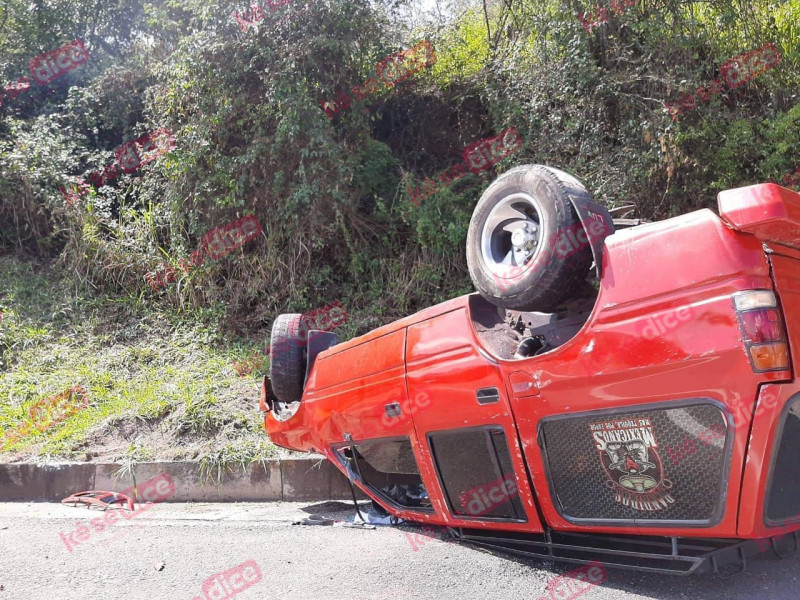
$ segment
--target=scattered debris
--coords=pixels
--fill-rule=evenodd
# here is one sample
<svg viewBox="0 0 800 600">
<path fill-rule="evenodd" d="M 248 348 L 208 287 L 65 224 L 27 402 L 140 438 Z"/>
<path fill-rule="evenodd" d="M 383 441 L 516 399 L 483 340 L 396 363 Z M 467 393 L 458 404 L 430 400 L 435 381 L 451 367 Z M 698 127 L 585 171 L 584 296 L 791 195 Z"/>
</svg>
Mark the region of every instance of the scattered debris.
<svg viewBox="0 0 800 600">
<path fill-rule="evenodd" d="M 345 528 L 370 529 L 377 529 L 376 525 L 372 525 L 359 520 L 351 522 L 344 522 L 340 525 Z"/>
<path fill-rule="evenodd" d="M 71 504 L 74 508 L 79 504 L 85 504 L 90 510 L 92 506 L 100 507 L 104 511 L 114 504 L 124 509 L 125 503 L 132 512 L 134 508 L 133 500 L 126 495 L 114 492 L 96 490 L 94 491 L 86 491 L 73 494 L 62 500 L 61 504 Z"/>
<path fill-rule="evenodd" d="M 293 525 L 301 524 L 302 525 L 314 525 L 331 526 L 334 524 L 334 520 L 319 514 L 313 514 L 308 517 L 299 521 L 294 522 Z"/>
</svg>

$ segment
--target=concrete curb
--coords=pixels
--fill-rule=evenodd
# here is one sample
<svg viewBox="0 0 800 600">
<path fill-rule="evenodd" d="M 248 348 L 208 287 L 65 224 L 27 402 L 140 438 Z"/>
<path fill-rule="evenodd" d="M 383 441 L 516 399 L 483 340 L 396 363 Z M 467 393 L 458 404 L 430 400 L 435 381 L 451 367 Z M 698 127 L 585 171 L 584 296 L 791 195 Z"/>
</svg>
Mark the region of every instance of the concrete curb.
<svg viewBox="0 0 800 600">
<path fill-rule="evenodd" d="M 165 472 L 175 484 L 175 493 L 167 501 L 172 502 L 290 501 L 348 500 L 352 498 L 347 478 L 327 460 L 321 458 L 291 458 L 252 463 L 245 470 L 223 471 L 219 485 L 206 481 L 201 475 L 200 462 L 162 462 L 140 463 L 133 468 L 137 486 Z M 27 463 L 0 464 L 0 501 L 59 501 L 73 493 L 88 490 L 122 491 L 133 486 L 131 475 L 120 478 L 114 477 L 121 465 L 113 463 L 59 463 L 48 465 L 39 465 Z M 366 497 L 359 492 L 360 499 Z"/>
</svg>

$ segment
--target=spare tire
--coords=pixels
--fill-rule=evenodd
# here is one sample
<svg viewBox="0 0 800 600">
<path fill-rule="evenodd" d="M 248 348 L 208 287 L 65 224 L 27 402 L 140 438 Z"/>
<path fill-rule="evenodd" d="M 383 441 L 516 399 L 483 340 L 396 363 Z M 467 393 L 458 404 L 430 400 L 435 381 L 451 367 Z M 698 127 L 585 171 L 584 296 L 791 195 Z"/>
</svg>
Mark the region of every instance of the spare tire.
<svg viewBox="0 0 800 600">
<path fill-rule="evenodd" d="M 477 290 L 487 300 L 500 307 L 526 311 L 553 311 L 585 281 L 592 263 L 592 251 L 585 232 L 569 196 L 591 200 L 589 193 L 579 181 L 563 171 L 542 165 L 526 165 L 512 169 L 493 182 L 480 198 L 470 221 L 467 239 L 467 260 L 470 275 Z"/>
<path fill-rule="evenodd" d="M 300 401 L 303 393 L 306 365 L 306 329 L 302 324 L 302 314 L 281 314 L 274 321 L 271 332 L 270 345 L 270 380 L 274 394 L 281 402 L 288 403 Z"/>
</svg>

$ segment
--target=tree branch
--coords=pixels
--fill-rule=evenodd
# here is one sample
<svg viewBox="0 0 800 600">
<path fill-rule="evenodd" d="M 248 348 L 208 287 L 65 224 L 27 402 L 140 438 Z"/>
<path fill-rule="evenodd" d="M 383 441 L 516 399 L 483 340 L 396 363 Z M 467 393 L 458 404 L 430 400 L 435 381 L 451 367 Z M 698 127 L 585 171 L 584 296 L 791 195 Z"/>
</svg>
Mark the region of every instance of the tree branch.
<svg viewBox="0 0 800 600">
<path fill-rule="evenodd" d="M 487 4 L 486 0 L 483 0 L 483 7 L 485 19 L 487 30 L 487 42 L 490 46 L 490 50 L 493 50 L 494 46 L 491 37 L 490 25 L 489 20 L 488 13 Z"/>
</svg>

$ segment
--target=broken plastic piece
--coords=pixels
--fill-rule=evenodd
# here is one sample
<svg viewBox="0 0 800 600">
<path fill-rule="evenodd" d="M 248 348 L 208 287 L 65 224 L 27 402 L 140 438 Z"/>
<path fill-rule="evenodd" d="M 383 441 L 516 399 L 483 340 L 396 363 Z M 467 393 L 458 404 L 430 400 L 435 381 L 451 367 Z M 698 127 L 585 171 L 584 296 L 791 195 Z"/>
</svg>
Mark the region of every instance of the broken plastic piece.
<svg viewBox="0 0 800 600">
<path fill-rule="evenodd" d="M 110 506 L 120 504 L 123 508 L 126 503 L 130 510 L 134 511 L 134 504 L 132 499 L 127 495 L 115 492 L 95 490 L 93 491 L 86 491 L 73 494 L 61 501 L 62 504 L 72 504 L 73 507 L 79 504 L 85 504 L 89 509 L 93 506 L 101 507 L 105 512 Z"/>
</svg>

